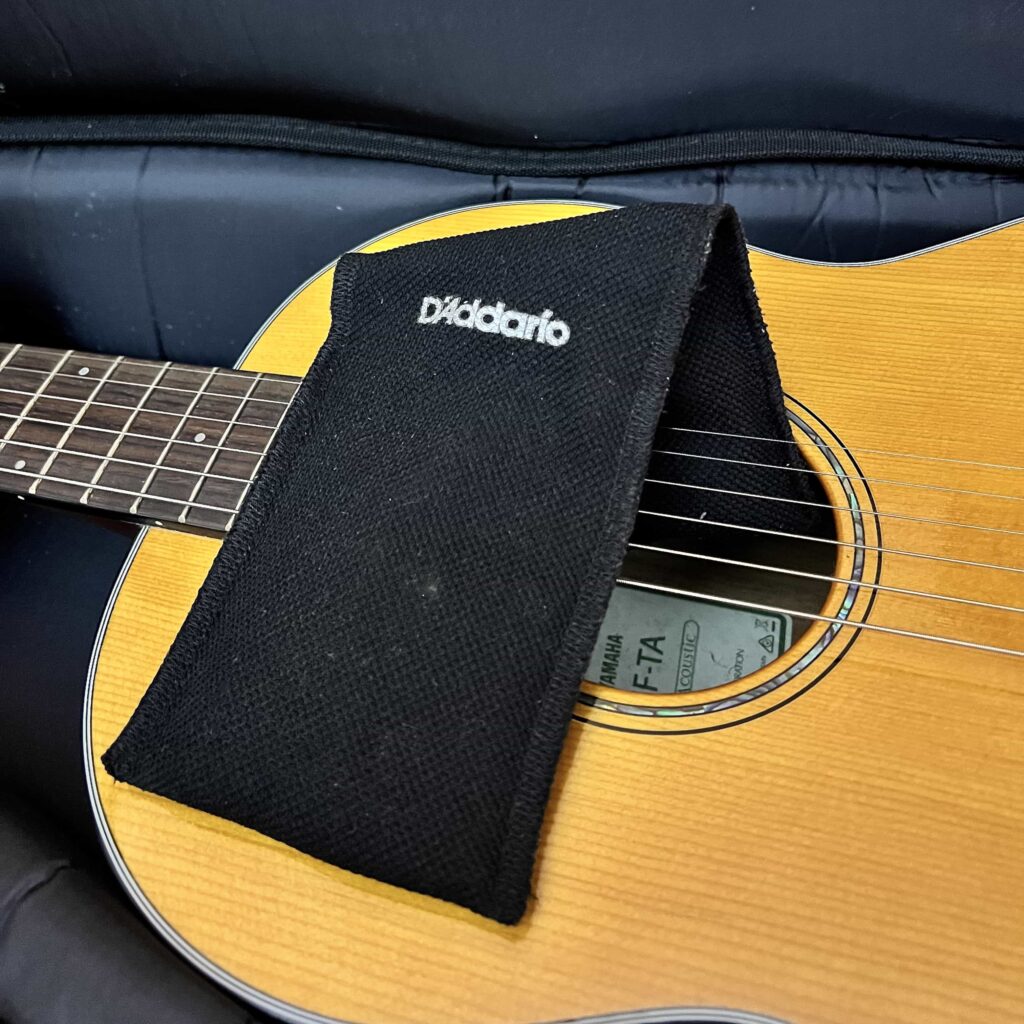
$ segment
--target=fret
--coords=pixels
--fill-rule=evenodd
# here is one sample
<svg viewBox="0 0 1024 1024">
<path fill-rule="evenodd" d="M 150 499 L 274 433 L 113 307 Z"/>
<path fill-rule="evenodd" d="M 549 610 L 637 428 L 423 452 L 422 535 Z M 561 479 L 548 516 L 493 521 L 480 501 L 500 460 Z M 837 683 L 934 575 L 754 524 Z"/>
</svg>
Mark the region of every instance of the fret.
<svg viewBox="0 0 1024 1024">
<path fill-rule="evenodd" d="M 133 445 L 127 448 L 127 442 L 118 447 L 118 452 L 125 456 L 126 461 L 111 459 L 102 466 L 93 484 L 96 493 L 90 495 L 88 503 L 132 515 L 143 489 L 164 449 L 166 442 L 145 440 L 141 449 Z M 122 498 L 104 494 L 100 489 L 106 487 L 129 494 L 131 498 Z"/>
<path fill-rule="evenodd" d="M 30 410 L 33 417 L 37 416 L 49 422 L 56 422 L 62 424 L 66 427 L 78 413 L 80 409 L 80 404 L 40 394 Z"/>
<path fill-rule="evenodd" d="M 165 457 L 163 463 L 167 468 L 189 471 L 196 471 L 205 472 L 220 449 L 213 443 L 201 443 L 189 442 L 179 439 L 174 442 Z"/>
<path fill-rule="evenodd" d="M 52 448 L 63 432 L 64 427 L 60 425 L 42 424 L 27 419 L 20 423 L 16 422 L 17 418 L 10 414 L 0 414 L 0 432 L 6 434 L 10 427 L 10 436 L 5 443 L 11 445 L 16 443 L 25 444 L 33 444 L 41 448 L 48 450 Z"/>
<path fill-rule="evenodd" d="M 263 403 L 255 404 L 251 401 L 246 401 L 244 405 L 245 419 L 246 423 L 262 426 L 272 430 L 276 429 L 283 417 L 288 407 L 287 405 Z"/>
<path fill-rule="evenodd" d="M 17 427 L 38 404 L 40 400 L 40 392 L 73 353 L 69 350 L 60 355 L 41 385 L 40 388 L 29 401 L 25 403 L 15 418 L 12 426 L 8 428 L 1 440 L 6 441 Z M 20 359 L 27 352 L 23 347 L 14 358 L 8 360 L 6 364 L 0 371 L 0 381 L 4 374 L 10 372 L 11 367 L 15 365 L 16 360 Z"/>
<path fill-rule="evenodd" d="M 80 424 L 87 427 L 119 433 L 133 420 L 135 415 L 140 410 L 136 408 L 120 407 L 111 407 L 103 405 L 91 404 L 82 417 Z"/>
<path fill-rule="evenodd" d="M 78 440 L 76 430 L 64 445 L 63 454 L 88 456 L 97 464 L 109 462 L 121 465 L 130 465 L 150 471 L 162 447 L 159 442 L 153 442 L 156 448 L 146 453 L 147 458 L 136 460 L 124 457 L 119 453 L 116 457 L 105 454 L 109 443 L 105 441 L 95 450 L 95 442 Z M 251 469 L 259 459 L 253 452 L 247 473 L 223 474 L 208 471 L 204 468 L 210 457 L 206 456 L 193 468 L 180 468 L 181 472 L 189 474 L 194 478 L 206 478 L 245 483 L 251 482 Z M 7 442 L 10 447 L 26 448 L 45 453 L 52 452 L 60 435 L 60 431 L 48 439 L 48 443 L 38 443 L 26 440 L 21 436 L 21 430 L 32 425 L 27 423 Z M 167 466 L 166 459 L 162 468 L 178 468 Z"/>
<path fill-rule="evenodd" d="M 301 381 L 279 375 L 162 363 L 4 343 L 0 345 L 0 489 L 68 502 L 150 520 L 172 520 L 185 527 L 221 532 L 229 530 Z"/>
<path fill-rule="evenodd" d="M 0 370 L 17 354 L 18 350 L 22 347 L 20 343 L 14 344 L 0 342 Z"/>
<path fill-rule="evenodd" d="M 140 393 L 139 389 L 131 383 L 114 380 L 109 382 L 105 382 L 104 386 L 96 396 L 94 400 L 95 404 L 108 407 L 136 409 L 142 407 L 142 402 L 149 398 L 149 392 Z"/>
<path fill-rule="evenodd" d="M 116 511 L 131 511 L 130 504 L 123 508 L 118 507 L 119 500 L 97 489 L 102 480 L 106 482 L 113 457 L 122 451 L 137 418 L 147 397 L 160 383 L 172 366 L 168 361 L 159 367 L 147 366 L 145 372 L 154 372 L 145 392 L 140 394 L 138 405 L 125 415 L 121 412 L 110 413 L 105 407 L 97 412 L 102 416 L 106 416 L 109 423 L 111 417 L 123 416 L 121 422 L 114 428 L 116 432 L 112 442 L 107 446 L 104 459 L 98 466 L 89 482 L 90 486 L 82 496 L 82 504 L 89 504 L 95 495 L 95 504 Z M 151 461 L 144 449 L 140 454 L 139 465 L 150 466 Z M 127 371 L 129 375 L 139 376 L 141 370 L 133 365 Z M 117 477 L 122 485 L 127 486 L 133 483 L 132 479 L 125 480 L 123 473 Z M 137 468 L 126 472 L 138 474 Z M 115 373 L 119 373 L 125 364 L 121 365 Z"/>
<path fill-rule="evenodd" d="M 254 476 L 257 468 L 262 460 L 262 453 L 256 452 L 242 452 L 221 448 L 217 452 L 210 467 L 211 472 L 221 476 L 250 481 Z"/>
<path fill-rule="evenodd" d="M 130 509 L 133 514 L 140 514 L 142 504 L 146 497 L 148 489 L 153 482 L 158 470 L 172 443 L 185 426 L 187 419 L 187 413 L 197 406 L 203 397 L 203 389 L 212 379 L 216 371 L 213 367 L 209 372 L 194 396 L 185 417 L 180 419 L 178 425 L 169 436 L 166 444 L 157 458 L 152 469 L 144 482 L 137 498 Z M 157 519 L 164 517 L 166 505 L 161 506 L 158 502 L 147 500 L 146 505 L 146 511 L 141 514 Z M 140 417 L 148 414 L 140 413 Z M 148 415 L 159 415 L 154 413 Z M 173 513 L 169 516 L 173 518 Z"/>
<path fill-rule="evenodd" d="M 231 389 L 228 393 L 233 396 L 245 391 L 254 371 L 214 367 L 215 379 L 219 385 Z M 189 383 L 183 385 L 194 391 L 209 371 L 210 367 L 184 363 L 173 363 L 174 370 L 188 377 Z M 296 388 L 300 382 L 300 378 L 274 373 L 263 372 L 264 381 L 273 381 Z M 148 361 L 125 359 L 126 364 L 151 365 Z"/>
<path fill-rule="evenodd" d="M 230 485 L 221 480 L 212 481 L 201 475 L 196 481 L 188 497 L 189 502 L 200 500 L 204 503 L 217 504 L 232 502 L 237 506 L 246 490 L 246 485 L 242 484 L 236 494 L 224 489 Z M 225 436 L 237 422 L 239 416 L 250 397 L 261 382 L 261 374 L 256 374 L 250 385 L 241 396 L 232 418 L 224 432 Z M 186 523 L 189 514 L 197 515 L 195 510 L 186 505 L 178 516 L 178 522 Z M 217 454 L 215 449 L 210 455 L 202 470 L 204 474 L 208 473 Z M 225 525 L 226 529 L 233 520 L 233 515 Z M 205 487 L 208 492 L 199 497 Z M 198 516 L 203 517 L 206 513 L 199 511 Z"/>
<path fill-rule="evenodd" d="M 14 477 L 35 478 L 35 474 L 26 467 L 22 469 L 6 469 L 0 470 L 0 481 L 6 474 Z M 237 508 L 214 506 L 206 506 L 195 502 L 194 507 L 207 509 L 212 512 L 220 513 L 227 518 L 238 512 Z M 97 486 L 97 490 L 126 496 L 132 498 L 138 498 L 136 492 L 129 490 L 123 490 L 111 487 Z M 53 482 L 64 484 L 77 485 L 79 481 L 62 478 L 55 478 Z M 176 501 L 171 504 L 184 504 L 180 501 Z M 217 532 L 223 532 L 223 528 L 217 528 Z"/>
<path fill-rule="evenodd" d="M 242 503 L 247 495 L 255 479 L 257 473 L 269 449 L 270 444 L 273 438 L 271 438 L 257 458 L 255 462 L 248 470 L 248 479 L 236 502 L 236 508 L 240 510 Z M 291 391 L 292 397 L 288 402 L 281 414 L 282 419 L 290 407 L 298 388 L 297 384 Z M 225 532 L 230 531 L 234 524 L 237 514 L 232 515 L 225 528 Z"/>
<path fill-rule="evenodd" d="M 237 424 L 226 432 L 225 439 L 229 443 L 225 446 L 236 451 L 248 451 L 262 454 L 268 447 L 274 436 L 275 431 L 268 428 L 253 426 L 246 424 Z"/>
<path fill-rule="evenodd" d="M 79 402 L 88 401 L 95 390 L 96 384 L 96 378 L 87 376 L 56 374 L 46 388 L 45 394 L 51 398 Z M 22 371 L 25 375 L 36 374 L 39 371 Z"/>
<path fill-rule="evenodd" d="M 12 485 L 12 477 L 22 477 L 27 473 L 35 477 L 45 460 L 45 456 L 38 464 L 33 450 L 10 444 L 11 440 L 25 422 L 27 415 L 39 401 L 40 395 L 37 391 L 26 400 L 17 399 L 21 406 L 0 403 L 0 426 L 4 427 L 0 438 L 0 485 L 5 490 L 19 491 L 24 488 L 14 485 L 22 482 L 19 478 Z M 0 368 L 0 381 L 27 359 L 42 358 L 33 350 L 28 350 L 21 346 L 7 353 Z M 48 372 L 40 383 L 40 392 L 71 355 L 71 351 L 47 353 L 50 362 Z"/>
<path fill-rule="evenodd" d="M 287 405 L 297 388 L 297 380 L 284 378 L 267 379 L 264 374 L 264 379 L 260 381 L 259 393 L 249 396 L 253 402 Z M 168 363 L 169 370 L 158 390 L 162 392 L 176 392 L 192 396 L 195 392 L 193 381 L 195 368 Z M 221 391 L 206 390 L 205 395 L 230 398 L 247 395 L 252 387 L 251 375 L 230 374 L 227 382 L 221 381 L 225 371 L 218 368 L 215 376 Z M 129 387 L 149 389 L 148 381 L 127 379 L 123 371 L 126 366 L 132 371 L 149 369 L 153 364 L 131 363 L 125 362 L 110 379 Z M 80 370 L 76 373 L 57 373 L 55 380 L 82 380 L 86 375 Z M 45 373 L 41 369 L 18 367 L 27 373 L 34 374 Z M 198 368 L 200 372 L 207 372 L 206 368 Z M 176 385 L 167 381 L 178 381 Z M 0 347 L 0 355 L 5 351 Z M 127 397 L 125 392 L 120 394 Z"/>
<path fill-rule="evenodd" d="M 87 400 L 93 409 L 122 409 L 131 411 L 137 408 L 138 394 L 130 395 L 131 404 L 101 400 L 111 396 L 101 393 L 95 397 L 90 397 L 95 382 L 76 377 L 69 379 L 67 383 L 54 382 L 48 385 L 43 396 L 56 402 L 77 403 Z M 153 398 L 144 398 L 146 411 L 179 417 L 193 406 L 194 393 L 174 391 L 174 397 L 168 398 L 161 393 L 164 389 L 156 388 Z M 272 428 L 278 425 L 288 404 L 274 402 L 272 406 L 265 404 L 258 406 L 245 402 L 247 416 L 253 424 Z M 217 416 L 212 413 L 235 407 L 235 400 L 217 396 L 222 404 L 216 407 L 201 405 L 194 409 L 194 416 L 216 423 L 232 423 L 237 418 L 233 415 Z M 3 377 L 4 393 L 26 397 L 37 393 L 35 389 L 26 386 L 18 387 L 23 381 L 9 381 Z"/>
<path fill-rule="evenodd" d="M 203 394 L 200 399 L 190 410 L 190 414 L 193 418 L 224 423 L 232 422 L 240 400 L 236 397 L 228 398 Z"/>
<path fill-rule="evenodd" d="M 73 354 L 70 350 L 59 350 L 20 345 L 15 353 L 6 364 L 12 368 L 41 370 L 44 374 L 51 376 L 58 372 L 62 363 L 61 357 L 68 358 Z"/>
<path fill-rule="evenodd" d="M 118 356 L 74 351 L 55 377 L 55 381 L 59 380 L 64 377 L 76 377 L 86 382 L 97 379 L 98 377 L 109 378 L 111 374 L 111 366 L 115 368 L 124 360 L 124 356 Z"/>
<path fill-rule="evenodd" d="M 161 485 L 163 492 L 159 497 L 159 509 L 139 510 L 145 518 L 176 519 L 185 525 L 218 532 L 227 532 L 240 507 L 250 480 L 209 477 L 193 472 L 188 477 L 187 497 L 181 480 L 166 480 L 178 490 Z M 139 500 L 140 482 L 152 468 L 144 464 L 135 468 L 143 470 L 142 474 L 135 473 L 126 479 L 119 475 L 125 470 L 111 461 L 99 484 L 89 483 L 104 460 L 101 456 L 82 456 L 66 451 L 61 453 L 46 472 L 47 491 L 38 495 L 59 500 L 75 501 L 79 490 L 88 487 L 91 492 L 89 506 L 109 511 L 126 512 Z M 36 481 L 50 448 L 13 442 L 0 451 L 0 490 L 10 490 L 20 495 L 28 489 L 27 481 Z M 203 482 L 198 493 L 190 494 L 197 478 Z M 146 501 L 158 501 L 150 496 Z M 182 519 L 182 512 L 190 513 Z"/>
<path fill-rule="evenodd" d="M 26 398 L 19 394 L 8 394 L 2 390 L 2 385 L 0 385 L 0 414 L 13 417 L 22 412 L 26 404 Z"/>
<path fill-rule="evenodd" d="M 246 408 L 246 392 L 234 398 L 232 415 L 225 421 L 190 417 L 186 419 L 180 438 L 191 438 L 190 442 L 177 441 L 164 461 L 178 461 L 176 449 L 183 443 L 189 444 L 188 458 L 192 458 L 194 452 L 205 448 L 207 452 L 206 473 L 191 497 L 193 504 L 183 510 L 178 522 L 224 532 L 229 528 L 239 504 L 247 489 L 249 475 L 258 463 L 260 454 L 273 438 L 273 432 L 259 427 L 251 429 L 237 421 Z M 231 509 L 227 514 L 210 513 L 211 507 Z M 224 479 L 236 475 L 236 480 Z M 221 406 L 217 411 L 227 411 Z"/>
<path fill-rule="evenodd" d="M 51 449 L 51 445 L 47 443 L 42 444 L 26 443 L 20 435 L 20 428 L 16 428 L 12 433 L 12 437 L 0 443 L 0 475 L 6 470 L 25 470 L 35 475 L 43 465 Z M 2 417 L 0 421 L 0 430 L 13 424 L 13 417 Z"/>
<path fill-rule="evenodd" d="M 244 455 L 262 452 L 260 437 L 272 439 L 274 432 L 261 428 L 256 428 L 259 432 L 258 436 L 252 432 L 246 431 L 240 435 L 239 443 L 247 444 L 247 448 L 237 448 L 211 443 L 210 437 L 204 433 L 201 443 L 179 437 L 174 442 L 176 446 L 207 447 L 219 447 L 221 451 L 238 453 Z M 30 416 L 25 421 L 40 424 L 55 424 L 62 427 L 66 427 L 70 419 L 54 420 Z M 133 430 L 127 436 L 134 438 L 148 438 L 163 441 L 168 439 L 168 434 L 158 435 L 137 433 Z M 92 427 L 97 433 L 116 434 L 118 430 L 105 427 Z M 233 433 L 248 426 L 242 423 L 233 428 Z M 0 412 L 0 416 L 9 416 L 13 414 Z M 87 412 L 83 418 L 83 424 L 89 413 Z"/>
<path fill-rule="evenodd" d="M 86 410 L 90 401 L 116 367 L 120 359 L 106 366 L 100 379 L 93 382 L 89 395 L 81 401 L 79 409 L 57 442 L 52 452 L 39 471 L 39 479 L 30 486 L 29 493 L 44 497 L 57 498 L 67 501 L 80 501 L 87 491 L 85 487 L 79 487 L 76 491 L 66 483 L 48 482 L 44 478 L 61 456 L 63 447 Z M 88 463 L 82 456 L 69 454 L 55 471 L 56 476 L 84 482 L 89 479 Z M 68 366 L 79 362 L 87 374 L 91 367 L 80 357 L 72 357 L 64 361 Z M 87 471 L 85 478 L 78 474 L 83 471 Z"/>
<path fill-rule="evenodd" d="M 289 405 L 297 392 L 300 381 L 294 378 L 283 378 L 279 376 L 263 374 L 250 400 L 268 401 Z"/>
<path fill-rule="evenodd" d="M 115 381 L 92 397 L 94 379 L 57 374 L 53 381 L 46 385 L 45 397 L 58 401 L 71 402 L 89 401 L 92 406 L 98 408 L 135 409 L 139 400 L 138 392 L 125 391 L 126 387 L 140 387 L 144 385 Z M 182 389 L 166 389 L 161 386 L 154 389 L 152 397 L 147 394 L 143 400 L 147 411 L 179 415 L 192 407 L 195 392 L 187 392 Z M 274 428 L 278 424 L 290 402 L 268 399 L 251 398 L 246 403 L 247 416 L 253 423 Z M 235 407 L 232 396 L 208 396 L 204 394 L 204 402 L 194 409 L 196 416 L 216 422 L 233 422 L 234 417 L 226 412 Z M 37 392 L 37 378 L 16 376 L 13 370 L 2 379 L 7 393 L 28 396 Z M 219 404 L 205 403 L 206 398 L 216 399 Z M 19 372 L 27 375 L 41 372 L 32 370 Z M 163 392 L 171 392 L 170 397 Z"/>
<path fill-rule="evenodd" d="M 47 383 L 46 376 L 42 371 L 24 369 L 16 366 L 8 365 L 0 374 L 5 390 L 28 396 L 40 393 Z"/>
<path fill-rule="evenodd" d="M 252 386 L 252 375 L 233 373 L 222 368 L 217 368 L 213 379 L 208 386 L 205 393 L 209 395 L 232 398 L 240 397 L 248 394 Z M 185 367 L 183 373 L 194 372 L 194 368 Z M 194 390 L 194 381 L 191 385 L 191 389 Z"/>
</svg>

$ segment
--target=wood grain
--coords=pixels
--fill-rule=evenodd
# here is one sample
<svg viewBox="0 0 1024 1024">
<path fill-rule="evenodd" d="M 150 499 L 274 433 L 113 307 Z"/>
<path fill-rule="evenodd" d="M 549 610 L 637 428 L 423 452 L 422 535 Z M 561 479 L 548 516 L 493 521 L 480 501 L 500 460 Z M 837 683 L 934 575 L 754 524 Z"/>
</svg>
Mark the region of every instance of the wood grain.
<svg viewBox="0 0 1024 1024">
<path fill-rule="evenodd" d="M 1020 660 L 877 633 L 861 633 L 817 684 L 769 714 L 713 731 L 652 735 L 574 724 L 545 825 L 531 909 L 520 926 L 505 929 L 453 906 L 331 868 L 253 832 L 114 782 L 97 761 L 131 714 L 179 627 L 217 551 L 216 541 L 153 529 L 145 539 L 117 597 L 101 648 L 90 711 L 92 770 L 118 857 L 150 908 L 190 949 L 249 989 L 326 1017 L 358 1022 L 528 1022 L 668 1006 L 734 1007 L 804 1024 L 923 1024 L 1024 1019 L 1024 671 Z M 800 264 L 754 252 L 751 261 L 787 388 L 853 449 L 865 476 L 956 488 L 946 491 L 871 483 L 878 506 L 898 514 L 1024 530 L 1024 474 L 1011 470 L 874 455 L 867 448 L 1022 466 L 1024 228 L 1016 226 L 896 263 L 848 268 Z M 293 298 L 258 339 L 245 368 L 301 375 L 327 332 L 329 271 Z M 869 621 L 1021 647 L 1021 619 L 1010 613 L 878 593 Z M 1024 575 L 886 554 L 879 567 L 884 584 L 1024 605 Z M 879 521 L 886 547 L 1023 566 L 1022 536 L 892 518 Z M 572 204 L 509 204 L 436 219 L 376 242 L 377 249 L 435 236 L 592 211 Z M 836 573 L 848 572 L 849 552 L 840 552 Z M 998 492 L 1012 499 L 983 498 L 963 491 Z"/>
</svg>

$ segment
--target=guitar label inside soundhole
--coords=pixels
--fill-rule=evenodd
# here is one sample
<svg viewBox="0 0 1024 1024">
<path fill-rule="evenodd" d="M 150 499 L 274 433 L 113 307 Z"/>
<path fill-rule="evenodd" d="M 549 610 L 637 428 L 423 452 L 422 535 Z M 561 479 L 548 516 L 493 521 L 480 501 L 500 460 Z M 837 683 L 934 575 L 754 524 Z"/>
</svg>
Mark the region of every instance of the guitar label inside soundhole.
<svg viewBox="0 0 1024 1024">
<path fill-rule="evenodd" d="M 793 637 L 792 619 L 788 615 L 759 611 L 620 585 L 615 587 L 586 675 L 585 680 L 636 693 L 667 694 L 705 690 L 743 677 L 773 661 L 791 645 Z"/>
</svg>

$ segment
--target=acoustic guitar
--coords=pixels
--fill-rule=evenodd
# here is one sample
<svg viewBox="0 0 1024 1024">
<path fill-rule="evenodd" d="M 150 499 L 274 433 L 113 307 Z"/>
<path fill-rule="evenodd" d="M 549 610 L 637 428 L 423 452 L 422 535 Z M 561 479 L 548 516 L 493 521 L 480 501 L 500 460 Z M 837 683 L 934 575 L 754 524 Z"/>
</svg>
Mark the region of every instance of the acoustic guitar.
<svg viewBox="0 0 1024 1024">
<path fill-rule="evenodd" d="M 113 781 L 98 761 L 138 704 L 186 615 L 299 384 L 328 330 L 332 266 L 302 286 L 269 320 L 235 369 L 213 369 L 7 344 L 0 347 L 0 489 L 112 513 L 146 523 L 111 598 L 92 660 L 84 722 L 85 769 L 99 831 L 115 870 L 141 911 L 172 946 L 234 993 L 286 1020 L 422 1024 L 575 1020 L 921 1024 L 1024 1020 L 1024 222 L 900 259 L 853 266 L 810 264 L 752 250 L 751 264 L 787 391 L 793 440 L 800 448 L 830 511 L 831 534 L 805 537 L 705 521 L 731 538 L 725 554 L 632 548 L 577 706 L 545 824 L 529 910 L 520 924 L 508 928 L 446 903 L 339 870 L 237 825 Z M 362 247 L 368 252 L 466 232 L 602 212 L 584 203 L 508 203 L 452 212 L 400 228 Z M 656 665 L 658 683 L 619 669 L 635 652 Z"/>
</svg>

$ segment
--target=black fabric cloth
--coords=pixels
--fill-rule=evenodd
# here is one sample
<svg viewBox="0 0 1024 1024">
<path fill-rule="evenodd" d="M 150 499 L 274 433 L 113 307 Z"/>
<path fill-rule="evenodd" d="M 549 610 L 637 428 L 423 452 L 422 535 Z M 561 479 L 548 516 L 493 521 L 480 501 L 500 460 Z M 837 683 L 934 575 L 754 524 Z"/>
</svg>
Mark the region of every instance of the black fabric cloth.
<svg viewBox="0 0 1024 1024">
<path fill-rule="evenodd" d="M 633 524 L 659 416 L 666 400 L 692 425 L 720 422 L 728 409 L 737 433 L 789 438 L 778 377 L 749 277 L 743 238 L 731 208 L 657 204 L 415 245 L 383 254 L 344 256 L 335 271 L 332 330 L 279 433 L 253 489 L 162 669 L 103 763 L 116 778 L 242 823 L 343 868 L 458 903 L 504 923 L 516 922 L 525 910 L 539 828 L 568 720 Z M 794 497 L 811 493 L 802 473 L 776 473 Z M 791 445 L 776 445 L 780 465 L 796 458 Z"/>
</svg>

